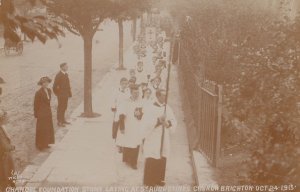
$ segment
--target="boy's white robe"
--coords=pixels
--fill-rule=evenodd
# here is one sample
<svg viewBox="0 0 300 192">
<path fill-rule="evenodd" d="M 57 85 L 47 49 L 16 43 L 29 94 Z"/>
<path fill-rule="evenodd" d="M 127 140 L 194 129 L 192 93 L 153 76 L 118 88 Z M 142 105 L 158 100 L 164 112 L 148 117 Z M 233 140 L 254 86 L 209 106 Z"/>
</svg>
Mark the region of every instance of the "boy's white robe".
<svg viewBox="0 0 300 192">
<path fill-rule="evenodd" d="M 121 104 L 125 101 L 130 97 L 130 93 L 129 89 L 125 89 L 125 90 L 123 93 L 119 87 L 118 89 L 114 90 L 113 95 L 113 99 L 111 107 L 116 109 L 117 110 L 114 116 L 114 121 L 118 121 L 119 117 L 118 116 L 118 110 Z"/>
<path fill-rule="evenodd" d="M 142 120 L 138 120 L 134 115 L 134 112 L 136 108 L 141 108 L 142 106 L 141 101 L 134 101 L 129 98 L 120 105 L 118 112 L 118 118 L 120 114 L 126 115 L 125 116 L 125 128 L 124 133 L 121 133 L 119 129 L 118 131 L 116 140 L 116 144 L 119 146 L 130 148 L 135 148 L 142 143 L 142 134 L 143 130 L 141 126 L 142 126 Z"/>
<path fill-rule="evenodd" d="M 149 109 L 145 110 L 144 118 L 145 118 L 143 122 L 146 124 L 145 129 L 144 135 L 145 141 L 143 147 L 144 156 L 145 158 L 149 158 L 160 159 L 161 157 L 160 153 L 161 145 L 161 141 L 163 126 L 161 125 L 157 127 L 155 127 L 157 123 L 158 118 L 164 114 L 164 106 L 162 105 L 157 106 L 153 104 L 151 105 L 153 106 L 149 106 Z M 163 128 L 165 129 L 164 136 L 164 141 L 163 145 L 162 156 L 168 158 L 170 153 L 170 134 L 175 130 L 177 126 L 177 122 L 174 114 L 171 108 L 167 104 L 166 113 L 166 120 L 171 122 L 171 127 L 167 128 Z M 157 101 L 156 104 L 158 103 Z"/>
<path fill-rule="evenodd" d="M 147 75 L 148 75 L 146 71 L 145 70 L 141 72 L 140 72 L 136 70 L 135 75 L 136 73 L 136 84 L 138 85 L 142 83 L 148 83 L 148 80 Z"/>
</svg>

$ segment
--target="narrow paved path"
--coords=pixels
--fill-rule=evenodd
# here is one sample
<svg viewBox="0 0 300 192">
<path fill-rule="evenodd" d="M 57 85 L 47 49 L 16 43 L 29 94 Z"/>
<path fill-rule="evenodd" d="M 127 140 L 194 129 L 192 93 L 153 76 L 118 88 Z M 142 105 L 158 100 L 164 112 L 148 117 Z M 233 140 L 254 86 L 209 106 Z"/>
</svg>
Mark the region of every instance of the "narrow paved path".
<svg viewBox="0 0 300 192">
<path fill-rule="evenodd" d="M 3 93 L 1 105 L 8 113 L 9 117 L 9 122 L 6 127 L 11 139 L 16 148 L 14 155 L 15 162 L 17 170 L 22 171 L 24 167 L 28 165 L 38 155 L 42 155 L 35 148 L 34 140 L 35 130 L 35 119 L 33 115 L 33 100 L 35 92 L 38 88 L 37 83 L 41 76 L 50 76 L 53 80 L 55 75 L 59 70 L 59 64 L 63 62 L 69 63 L 69 75 L 71 82 L 73 96 L 69 103 L 68 113 L 72 112 L 82 102 L 83 94 L 83 43 L 82 38 L 74 35 L 67 32 L 65 38 L 60 38 L 61 48 L 59 48 L 58 43 L 54 40 L 47 41 L 45 45 L 37 41 L 24 43 L 24 53 L 20 56 L 6 56 L 0 53 L 0 76 L 7 82 L 2 85 L 3 89 Z M 93 42 L 93 81 L 95 87 L 111 67 L 118 59 L 118 24 L 110 20 L 99 27 L 104 30 L 96 33 Z M 127 22 L 124 26 L 125 50 L 132 44 L 132 39 L 130 34 L 131 26 L 131 22 Z M 52 105 L 53 116 L 55 121 L 57 101 L 53 96 Z M 64 135 L 65 130 L 55 129 L 60 132 L 60 135 Z M 0 38 L 0 47 L 3 47 L 3 39 Z"/>
<path fill-rule="evenodd" d="M 138 170 L 133 170 L 121 162 L 121 155 L 116 150 L 114 142 L 111 138 L 111 127 L 113 115 L 109 108 L 112 101 L 112 94 L 113 88 L 117 87 L 120 78 L 127 75 L 128 71 L 117 71 L 113 70 L 107 73 L 101 82 L 94 90 L 93 94 L 94 110 L 103 116 L 93 119 L 85 119 L 77 117 L 82 110 L 82 104 L 72 113 L 73 124 L 67 127 L 68 132 L 61 142 L 55 145 L 51 150 L 51 154 L 46 160 L 29 179 L 26 186 L 67 186 L 71 185 L 82 186 L 142 186 L 144 161 L 141 153 L 138 165 Z M 170 94 L 169 102 L 172 107 L 178 120 L 178 126 L 177 130 L 171 137 L 171 142 L 172 146 L 171 157 L 168 161 L 166 180 L 168 186 L 180 186 L 178 185 L 192 186 L 194 182 L 191 160 L 189 151 L 186 131 L 181 104 L 177 76 L 177 67 L 172 67 L 171 75 Z M 131 49 L 125 53 L 125 67 L 132 68 L 136 63 L 136 57 Z M 30 169 L 25 171 L 30 174 Z"/>
</svg>

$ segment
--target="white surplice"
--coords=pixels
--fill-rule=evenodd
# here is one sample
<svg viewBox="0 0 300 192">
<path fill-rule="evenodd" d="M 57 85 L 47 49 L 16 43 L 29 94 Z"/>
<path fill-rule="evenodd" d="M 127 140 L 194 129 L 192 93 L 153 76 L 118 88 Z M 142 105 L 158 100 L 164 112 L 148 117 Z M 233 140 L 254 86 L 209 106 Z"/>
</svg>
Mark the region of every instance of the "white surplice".
<svg viewBox="0 0 300 192">
<path fill-rule="evenodd" d="M 120 106 L 118 112 L 118 118 L 121 114 L 125 115 L 125 129 L 123 134 L 119 129 L 118 131 L 116 140 L 116 144 L 119 146 L 131 148 L 135 148 L 142 143 L 142 135 L 143 131 L 141 122 L 143 121 L 137 119 L 134 115 L 135 110 L 138 108 L 142 108 L 142 104 L 141 101 L 134 101 L 130 98 L 120 104 Z"/>
<path fill-rule="evenodd" d="M 145 130 L 144 135 L 145 141 L 143 147 L 144 157 L 147 158 L 151 158 L 160 159 L 161 157 L 160 151 L 161 149 L 161 141 L 163 129 L 162 125 L 157 126 L 158 118 L 164 114 L 164 105 L 162 105 L 157 102 L 153 104 L 146 108 L 150 108 L 146 110 L 145 109 L 144 119 L 143 123 L 145 123 Z M 170 153 L 170 135 L 172 131 L 173 133 L 177 126 L 177 122 L 174 114 L 170 106 L 166 105 L 166 120 L 170 122 L 171 126 L 167 128 L 164 128 L 164 135 L 162 151 L 162 156 L 168 158 Z"/>
<path fill-rule="evenodd" d="M 121 90 L 121 88 L 119 88 L 113 92 L 113 101 L 111 106 L 112 108 L 116 108 L 117 111 L 116 112 L 114 116 L 114 121 L 118 121 L 118 110 L 122 103 L 126 101 L 130 97 L 130 93 L 129 89 Z"/>
</svg>

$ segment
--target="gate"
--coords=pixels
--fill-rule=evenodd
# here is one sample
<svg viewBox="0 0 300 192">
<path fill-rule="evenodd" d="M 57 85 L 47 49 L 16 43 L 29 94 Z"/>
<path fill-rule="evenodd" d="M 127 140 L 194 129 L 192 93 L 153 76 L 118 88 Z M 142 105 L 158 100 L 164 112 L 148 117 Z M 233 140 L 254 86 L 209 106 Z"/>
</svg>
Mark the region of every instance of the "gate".
<svg viewBox="0 0 300 192">
<path fill-rule="evenodd" d="M 191 112 L 193 118 L 194 126 L 188 127 L 189 137 L 192 144 L 193 149 L 201 152 L 213 166 L 218 166 L 218 162 L 220 155 L 221 118 L 222 114 L 222 86 L 212 81 L 207 80 L 196 75 L 189 57 L 184 50 L 179 48 L 179 60 L 180 76 L 183 80 L 182 83 L 188 102 L 190 106 Z"/>
<path fill-rule="evenodd" d="M 206 157 L 214 166 L 218 165 L 219 156 L 220 152 L 220 144 L 221 124 L 222 94 L 221 96 L 222 90 L 221 86 L 209 81 L 203 81 L 198 86 L 198 96 L 199 100 L 197 104 L 198 106 L 198 112 L 197 114 L 198 120 L 196 123 L 196 130 L 198 131 L 197 146 L 196 146 Z"/>
</svg>

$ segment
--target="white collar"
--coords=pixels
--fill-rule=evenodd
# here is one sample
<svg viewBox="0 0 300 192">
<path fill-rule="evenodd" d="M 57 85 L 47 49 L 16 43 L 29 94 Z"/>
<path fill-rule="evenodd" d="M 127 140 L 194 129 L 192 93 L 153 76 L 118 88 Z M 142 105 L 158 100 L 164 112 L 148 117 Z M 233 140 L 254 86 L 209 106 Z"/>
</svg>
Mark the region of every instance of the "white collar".
<svg viewBox="0 0 300 192">
<path fill-rule="evenodd" d="M 122 87 L 119 87 L 119 92 L 126 93 L 128 89 L 126 87 L 123 91 L 121 88 Z"/>
<path fill-rule="evenodd" d="M 156 98 L 156 101 L 154 103 L 155 106 L 159 107 L 163 107 L 167 104 L 161 104 Z"/>
<path fill-rule="evenodd" d="M 66 72 L 65 71 L 61 70 L 61 71 L 65 76 Z"/>
</svg>

